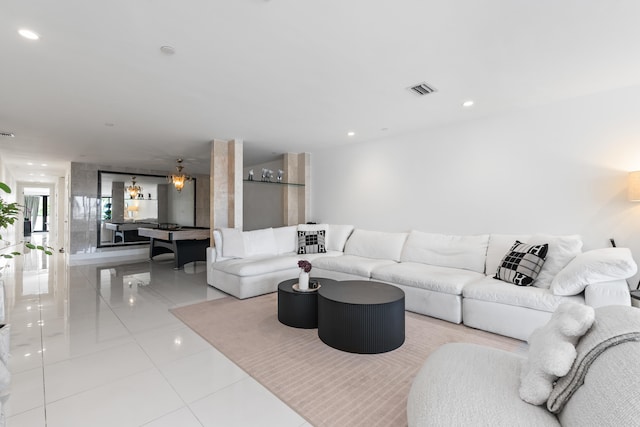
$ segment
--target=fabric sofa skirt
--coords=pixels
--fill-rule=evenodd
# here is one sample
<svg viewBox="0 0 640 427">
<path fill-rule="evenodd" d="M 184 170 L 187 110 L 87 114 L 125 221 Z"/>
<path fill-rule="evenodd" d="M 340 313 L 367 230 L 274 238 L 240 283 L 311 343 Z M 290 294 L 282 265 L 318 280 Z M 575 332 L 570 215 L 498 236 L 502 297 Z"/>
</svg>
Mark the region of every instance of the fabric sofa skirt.
<svg viewBox="0 0 640 427">
<path fill-rule="evenodd" d="M 242 277 L 227 273 L 219 270 L 213 269 L 211 273 L 212 282 L 208 283 L 213 287 L 233 296 L 239 299 L 244 299 L 269 293 L 276 292 L 279 282 L 297 277 L 300 271 L 297 267 L 291 269 L 278 271 L 270 273 L 253 276 L 248 276 Z"/>
<path fill-rule="evenodd" d="M 542 326 L 548 322 L 551 317 L 552 312 L 543 311 L 530 308 L 468 298 L 464 298 L 462 304 L 462 315 L 465 325 L 470 327 L 487 331 L 507 336 L 526 341 L 532 332 L 537 328 Z"/>
<path fill-rule="evenodd" d="M 381 282 L 390 284 L 403 290 L 405 294 L 405 310 L 455 323 L 461 323 L 463 318 L 462 313 L 462 296 L 437 292 L 429 290 L 386 282 Z"/>
</svg>

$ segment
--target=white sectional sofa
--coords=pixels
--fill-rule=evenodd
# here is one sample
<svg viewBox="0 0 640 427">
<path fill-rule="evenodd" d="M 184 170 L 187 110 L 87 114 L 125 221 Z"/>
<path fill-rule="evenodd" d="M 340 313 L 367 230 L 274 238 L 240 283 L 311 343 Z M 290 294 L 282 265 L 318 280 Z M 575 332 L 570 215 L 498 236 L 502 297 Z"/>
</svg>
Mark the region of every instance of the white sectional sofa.
<svg viewBox="0 0 640 427">
<path fill-rule="evenodd" d="M 243 232 L 231 229 L 214 230 L 214 247 L 207 250 L 207 283 L 238 298 L 246 298 L 276 291 L 278 282 L 298 276 L 297 260 L 308 259 L 313 265 L 311 276 L 342 280 L 371 280 L 392 284 L 404 290 L 406 310 L 524 340 L 534 329 L 546 323 L 557 306 L 563 301 L 571 300 L 597 307 L 608 305 L 630 305 L 629 289 L 625 279 L 635 274 L 637 268 L 629 250 L 624 248 L 608 248 L 582 252 L 582 242 L 579 236 L 523 235 L 492 234 L 468 236 L 457 236 L 417 231 L 393 233 L 358 229 L 348 225 L 319 224 L 294 226 Z M 533 245 L 548 244 L 548 251 L 541 271 L 531 286 L 519 286 L 494 278 L 496 271 L 516 240 Z M 298 254 L 298 231 L 308 232 L 314 230 L 324 230 L 326 253 Z"/>
</svg>

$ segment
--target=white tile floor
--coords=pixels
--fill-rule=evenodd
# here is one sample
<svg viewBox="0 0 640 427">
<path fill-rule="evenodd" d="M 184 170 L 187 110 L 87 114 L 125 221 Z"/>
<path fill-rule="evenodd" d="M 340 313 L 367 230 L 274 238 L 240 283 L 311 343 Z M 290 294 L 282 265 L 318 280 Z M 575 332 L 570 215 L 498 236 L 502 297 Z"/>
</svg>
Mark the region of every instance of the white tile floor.
<svg viewBox="0 0 640 427">
<path fill-rule="evenodd" d="M 206 274 L 203 262 L 188 264 L 184 270 L 174 271 L 171 257 L 162 260 L 127 263 L 111 262 L 99 265 L 65 266 L 63 255 L 45 256 L 41 253 L 34 251 L 8 262 L 0 277 L 5 289 L 6 322 L 11 327 L 11 352 L 9 366 L 12 376 L 9 399 L 5 408 L 8 426 L 22 427 L 125 426 L 310 426 L 306 421 L 168 312 L 173 307 L 223 297 L 222 293 L 206 285 Z M 35 243 L 47 235 L 35 233 L 31 238 Z"/>
</svg>

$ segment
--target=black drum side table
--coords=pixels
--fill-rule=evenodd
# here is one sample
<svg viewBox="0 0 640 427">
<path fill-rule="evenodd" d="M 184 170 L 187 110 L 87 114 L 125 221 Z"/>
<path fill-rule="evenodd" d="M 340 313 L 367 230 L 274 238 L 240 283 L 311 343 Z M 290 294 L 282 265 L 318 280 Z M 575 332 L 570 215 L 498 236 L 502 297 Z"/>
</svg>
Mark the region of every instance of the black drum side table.
<svg viewBox="0 0 640 427">
<path fill-rule="evenodd" d="M 403 291 L 395 286 L 373 281 L 342 281 L 331 287 L 321 287 L 318 292 L 318 336 L 326 344 L 334 348 L 344 351 L 363 354 L 373 354 L 391 351 L 401 346 L 405 340 L 405 296 Z"/>
<path fill-rule="evenodd" d="M 317 301 L 318 291 L 300 292 L 293 289 L 293 285 L 297 283 L 297 278 L 281 282 L 278 286 L 278 320 L 285 325 L 298 328 L 309 329 L 317 328 L 318 324 L 318 308 Z M 331 286 L 336 281 L 329 279 L 312 277 L 309 282 L 319 282 L 321 287 Z"/>
</svg>

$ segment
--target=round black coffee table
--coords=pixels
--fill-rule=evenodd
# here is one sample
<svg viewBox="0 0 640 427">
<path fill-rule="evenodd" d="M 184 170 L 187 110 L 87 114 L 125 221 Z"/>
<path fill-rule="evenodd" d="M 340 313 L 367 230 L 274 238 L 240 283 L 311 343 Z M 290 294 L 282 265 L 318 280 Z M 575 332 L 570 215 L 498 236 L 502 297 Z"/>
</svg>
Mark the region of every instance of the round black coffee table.
<svg viewBox="0 0 640 427">
<path fill-rule="evenodd" d="M 317 301 L 318 291 L 302 292 L 293 290 L 293 285 L 297 283 L 297 278 L 281 282 L 278 286 L 278 320 L 285 325 L 299 328 L 310 329 L 317 328 L 318 323 L 317 308 Z M 321 287 L 328 287 L 337 282 L 331 279 L 312 277 L 309 282 L 319 282 Z"/>
<path fill-rule="evenodd" d="M 318 291 L 318 337 L 328 345 L 337 349 L 353 353 L 370 354 L 388 352 L 401 346 L 405 339 L 405 298 L 402 290 L 394 286 L 382 283 L 370 281 L 342 281 L 333 286 L 321 287 Z"/>
</svg>

